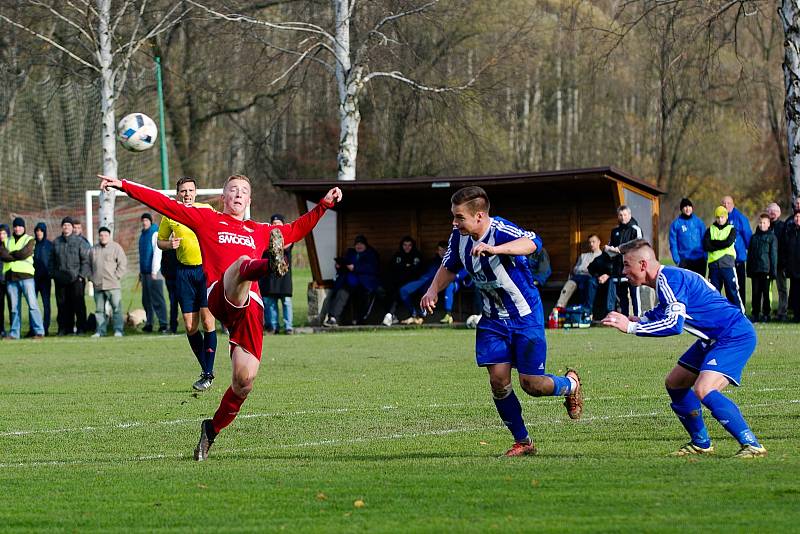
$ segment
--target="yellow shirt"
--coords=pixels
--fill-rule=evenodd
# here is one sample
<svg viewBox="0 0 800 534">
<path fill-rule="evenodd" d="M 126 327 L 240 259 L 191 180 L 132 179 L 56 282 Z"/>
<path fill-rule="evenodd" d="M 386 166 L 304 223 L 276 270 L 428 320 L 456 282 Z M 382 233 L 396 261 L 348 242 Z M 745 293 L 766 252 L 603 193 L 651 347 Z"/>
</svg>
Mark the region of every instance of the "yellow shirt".
<svg viewBox="0 0 800 534">
<path fill-rule="evenodd" d="M 167 217 L 163 216 L 159 226 L 158 237 L 159 240 L 169 240 L 171 235 L 182 240 L 176 252 L 178 261 L 182 264 L 190 266 L 202 265 L 202 258 L 198 240 L 194 232 L 186 226 Z M 203 203 L 195 203 L 193 206 L 213 208 L 210 205 Z"/>
</svg>

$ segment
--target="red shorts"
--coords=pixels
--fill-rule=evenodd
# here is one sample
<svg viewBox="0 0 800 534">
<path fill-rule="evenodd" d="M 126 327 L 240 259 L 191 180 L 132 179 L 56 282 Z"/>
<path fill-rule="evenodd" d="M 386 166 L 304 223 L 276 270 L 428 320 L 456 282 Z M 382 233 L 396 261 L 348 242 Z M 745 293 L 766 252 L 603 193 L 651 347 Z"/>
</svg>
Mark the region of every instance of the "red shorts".
<svg viewBox="0 0 800 534">
<path fill-rule="evenodd" d="M 241 307 L 232 305 L 225 296 L 222 281 L 218 280 L 212 283 L 207 290 L 208 294 L 208 310 L 229 330 L 229 342 L 232 350 L 233 346 L 237 345 L 260 360 L 262 355 L 263 335 L 263 302 L 257 293 L 250 291 L 249 297 L 246 303 Z"/>
</svg>

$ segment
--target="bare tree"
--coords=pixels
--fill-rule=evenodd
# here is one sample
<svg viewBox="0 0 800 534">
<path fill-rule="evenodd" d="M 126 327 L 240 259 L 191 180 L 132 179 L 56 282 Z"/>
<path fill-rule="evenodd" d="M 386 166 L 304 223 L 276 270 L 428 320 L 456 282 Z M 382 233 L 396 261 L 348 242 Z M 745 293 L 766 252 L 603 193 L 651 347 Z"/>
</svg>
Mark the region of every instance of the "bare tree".
<svg viewBox="0 0 800 534">
<path fill-rule="evenodd" d="M 465 90 L 473 85 L 482 69 L 465 81 L 454 85 L 441 85 L 427 84 L 413 79 L 399 69 L 371 70 L 375 50 L 381 48 L 402 48 L 402 33 L 398 31 L 398 24 L 405 18 L 431 16 L 440 0 L 433 0 L 417 2 L 398 2 L 398 9 L 379 12 L 367 3 L 360 10 L 358 0 L 331 0 L 334 21 L 329 27 L 314 22 L 302 21 L 275 22 L 247 15 L 222 11 L 191 0 L 187 2 L 222 20 L 255 26 L 269 32 L 268 42 L 270 46 L 292 58 L 285 67 L 269 84 L 277 84 L 306 62 L 313 62 L 321 66 L 334 76 L 338 95 L 339 137 L 337 160 L 337 179 L 344 181 L 355 180 L 358 148 L 358 133 L 361 119 L 360 100 L 370 81 L 381 78 L 390 79 L 406 84 L 417 90 L 432 93 L 451 93 Z M 356 32 L 355 20 L 372 19 Z"/>
<path fill-rule="evenodd" d="M 117 176 L 117 169 L 115 123 L 115 103 L 125 84 L 132 59 L 145 43 L 177 22 L 187 12 L 180 9 L 181 4 L 177 3 L 166 9 L 154 24 L 144 28 L 144 11 L 153 7 L 149 0 L 74 0 L 65 2 L 57 0 L 23 0 L 31 9 L 41 13 L 42 18 L 65 29 L 62 37 L 39 31 L 33 24 L 25 23 L 0 13 L 0 21 L 26 32 L 68 57 L 72 64 L 88 71 L 100 81 L 101 99 L 103 174 Z M 114 190 L 101 194 L 99 211 L 100 225 L 114 229 Z"/>
</svg>

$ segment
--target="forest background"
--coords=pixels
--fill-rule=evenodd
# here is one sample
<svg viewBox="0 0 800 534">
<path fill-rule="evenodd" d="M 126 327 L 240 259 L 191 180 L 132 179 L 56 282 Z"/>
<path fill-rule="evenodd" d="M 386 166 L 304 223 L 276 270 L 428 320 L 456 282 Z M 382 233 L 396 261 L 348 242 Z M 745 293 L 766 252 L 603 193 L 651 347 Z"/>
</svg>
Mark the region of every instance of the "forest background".
<svg viewBox="0 0 800 534">
<path fill-rule="evenodd" d="M 668 192 L 662 199 L 662 231 L 675 216 L 681 197 L 690 197 L 706 223 L 722 195 L 731 194 L 751 221 L 772 200 L 787 209 L 791 201 L 784 108 L 784 30 L 774 2 L 540 1 L 351 1 L 350 39 L 366 72 L 402 73 L 403 77 L 376 77 L 364 86 L 359 98 L 360 124 L 356 176 L 357 181 L 420 176 L 480 175 L 612 165 L 652 182 Z M 209 4 L 155 0 L 144 3 L 111 0 L 111 11 L 135 8 L 119 18 L 119 26 L 155 28 L 131 57 L 116 104 L 116 119 L 137 110 L 158 118 L 155 56 L 162 62 L 169 174 L 196 176 L 201 187 L 217 187 L 229 173 L 244 172 L 254 180 L 254 218 L 264 219 L 277 210 L 296 216 L 296 202 L 272 185 L 286 178 L 333 179 L 337 174 L 340 122 L 336 79 L 323 62 L 324 46 L 301 47 L 304 41 L 259 22 L 301 23 L 331 27 L 339 1 L 277 0 L 226 1 Z M 85 190 L 95 188 L 101 167 L 101 87 L 96 73 L 73 57 L 90 59 L 96 51 L 85 45 L 93 1 L 4 0 L 0 10 L 0 221 L 19 215 L 58 222 L 63 214 L 81 215 Z M 138 155 L 118 151 L 119 175 L 160 186 L 158 148 Z M 220 20 L 207 7 L 221 12 L 242 14 L 251 22 Z M 373 32 L 377 22 L 398 13 L 407 13 Z M 116 37 L 124 49 L 126 35 L 119 29 Z"/>
</svg>

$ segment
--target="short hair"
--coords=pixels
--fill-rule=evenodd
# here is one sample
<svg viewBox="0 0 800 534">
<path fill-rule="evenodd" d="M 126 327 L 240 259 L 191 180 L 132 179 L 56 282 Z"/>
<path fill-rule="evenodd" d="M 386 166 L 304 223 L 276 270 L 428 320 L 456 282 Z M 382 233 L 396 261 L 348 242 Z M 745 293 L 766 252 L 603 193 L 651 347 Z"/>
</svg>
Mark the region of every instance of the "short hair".
<svg viewBox="0 0 800 534">
<path fill-rule="evenodd" d="M 628 205 L 622 204 L 617 209 L 617 213 L 621 213 L 623 211 L 631 211 Z"/>
<path fill-rule="evenodd" d="M 179 178 L 176 183 L 176 191 L 179 191 L 181 186 L 186 183 L 190 182 L 194 184 L 196 189 L 197 187 L 197 183 L 195 179 L 191 177 L 187 176 L 182 176 L 184 177 Z"/>
<path fill-rule="evenodd" d="M 437 247 L 441 247 L 442 248 L 447 249 L 449 245 L 447 241 L 440 241 L 437 243 Z"/>
<path fill-rule="evenodd" d="M 641 249 L 649 249 L 652 251 L 652 246 L 647 240 L 643 239 L 637 239 L 626 242 L 620 245 L 619 248 L 621 254 L 626 254 L 637 251 Z"/>
<path fill-rule="evenodd" d="M 769 215 L 766 213 L 761 213 L 758 218 L 761 219 L 769 219 Z"/>
<path fill-rule="evenodd" d="M 466 204 L 471 213 L 476 213 L 480 211 L 488 212 L 490 208 L 490 204 L 488 196 L 486 192 L 483 188 L 476 186 L 469 186 L 458 190 L 451 196 L 451 204 L 457 206 Z"/>
<path fill-rule="evenodd" d="M 228 177 L 225 181 L 223 185 L 223 189 L 225 189 L 229 183 L 233 180 L 241 180 L 247 182 L 252 188 L 252 185 L 250 179 L 245 175 L 241 174 L 236 174 Z"/>
<path fill-rule="evenodd" d="M 109 228 L 104 226 L 103 226 L 98 229 L 98 234 L 104 232 L 108 233 L 110 234 L 111 232 Z"/>
<path fill-rule="evenodd" d="M 587 241 L 593 237 L 597 238 L 598 240 L 602 242 L 602 240 L 598 234 L 594 233 L 592 233 L 587 237 Z"/>
</svg>

